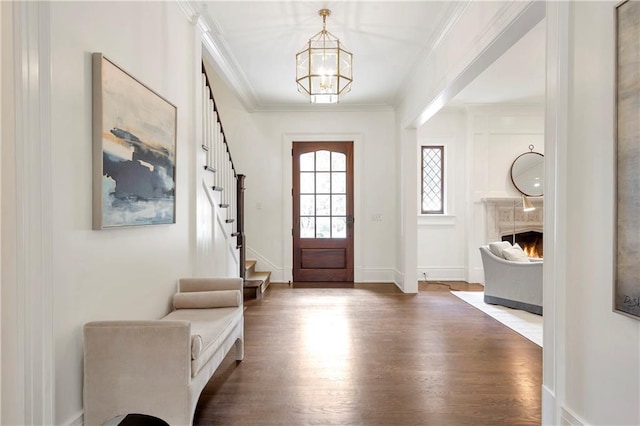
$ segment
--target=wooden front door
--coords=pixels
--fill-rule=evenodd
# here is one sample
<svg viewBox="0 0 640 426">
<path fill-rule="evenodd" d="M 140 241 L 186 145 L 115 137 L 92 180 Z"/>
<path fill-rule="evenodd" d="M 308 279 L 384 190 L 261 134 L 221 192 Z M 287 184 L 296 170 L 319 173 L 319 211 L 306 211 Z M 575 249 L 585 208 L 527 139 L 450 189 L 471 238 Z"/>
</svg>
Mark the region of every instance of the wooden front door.
<svg viewBox="0 0 640 426">
<path fill-rule="evenodd" d="M 331 281 L 354 281 L 353 224 L 353 142 L 293 142 L 293 161 L 293 280 L 298 282 Z"/>
</svg>

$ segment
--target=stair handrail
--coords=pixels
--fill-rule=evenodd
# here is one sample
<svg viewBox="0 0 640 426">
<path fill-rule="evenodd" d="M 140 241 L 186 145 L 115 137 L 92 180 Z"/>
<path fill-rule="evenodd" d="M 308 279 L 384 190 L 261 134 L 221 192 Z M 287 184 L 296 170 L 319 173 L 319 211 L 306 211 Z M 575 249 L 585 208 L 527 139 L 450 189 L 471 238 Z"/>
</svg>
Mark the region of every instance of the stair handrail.
<svg viewBox="0 0 640 426">
<path fill-rule="evenodd" d="M 237 179 L 237 173 L 235 167 L 224 130 L 222 123 L 221 118 L 213 93 L 212 87 L 210 83 L 204 62 L 202 62 L 202 72 L 205 78 L 205 82 L 208 89 L 209 97 L 212 100 L 214 112 L 216 113 L 216 120 L 220 127 L 223 138 L 223 142 L 225 146 L 227 152 L 229 156 L 230 161 L 234 175 Z"/>
<path fill-rule="evenodd" d="M 245 175 L 237 173 L 222 122 L 221 116 L 218 109 L 218 105 L 214 98 L 213 91 L 204 62 L 203 60 L 202 65 L 202 73 L 204 77 L 208 95 L 213 105 L 213 112 L 215 113 L 216 123 L 220 128 L 220 132 L 224 146 L 231 168 L 235 185 L 233 189 L 232 201 L 236 204 L 231 207 L 235 209 L 236 216 L 235 221 L 236 231 L 231 234 L 237 238 L 236 243 L 236 247 L 239 251 L 239 276 L 245 280 L 245 262 L 246 258 L 244 228 L 244 183 Z M 203 145 L 203 149 L 208 150 L 208 146 Z M 209 166 L 206 164 L 205 169 Z M 228 188 L 229 192 L 232 189 Z"/>
</svg>

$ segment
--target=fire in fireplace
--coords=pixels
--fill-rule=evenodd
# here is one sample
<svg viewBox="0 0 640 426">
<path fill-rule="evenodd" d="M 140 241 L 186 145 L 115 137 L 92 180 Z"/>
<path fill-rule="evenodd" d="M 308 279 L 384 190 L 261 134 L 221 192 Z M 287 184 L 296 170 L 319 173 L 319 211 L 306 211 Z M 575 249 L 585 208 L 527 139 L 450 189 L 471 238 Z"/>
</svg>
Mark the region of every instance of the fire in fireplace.
<svg viewBox="0 0 640 426">
<path fill-rule="evenodd" d="M 524 250 L 528 257 L 537 258 L 543 258 L 543 233 L 535 231 L 528 231 L 515 234 L 515 243 L 518 243 Z M 513 242 L 514 234 L 502 236 L 503 241 Z"/>
</svg>

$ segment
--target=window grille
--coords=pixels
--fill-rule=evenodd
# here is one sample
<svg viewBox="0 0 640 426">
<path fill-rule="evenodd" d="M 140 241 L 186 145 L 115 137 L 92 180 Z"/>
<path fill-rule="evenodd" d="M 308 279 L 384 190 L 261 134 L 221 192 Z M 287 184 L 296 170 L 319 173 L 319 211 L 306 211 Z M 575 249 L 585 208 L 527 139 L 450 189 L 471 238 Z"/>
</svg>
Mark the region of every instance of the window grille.
<svg viewBox="0 0 640 426">
<path fill-rule="evenodd" d="M 444 214 L 444 146 L 422 146 L 422 172 L 421 195 L 421 210 L 422 214 Z"/>
</svg>

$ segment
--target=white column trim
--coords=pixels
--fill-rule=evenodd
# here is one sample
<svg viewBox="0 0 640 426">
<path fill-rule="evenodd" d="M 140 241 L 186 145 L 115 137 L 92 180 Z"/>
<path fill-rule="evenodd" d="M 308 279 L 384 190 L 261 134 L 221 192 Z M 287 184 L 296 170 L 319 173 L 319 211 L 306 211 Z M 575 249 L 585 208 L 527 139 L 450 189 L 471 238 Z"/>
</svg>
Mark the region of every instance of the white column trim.
<svg viewBox="0 0 640 426">
<path fill-rule="evenodd" d="M 337 142 L 352 141 L 354 152 L 354 263 L 354 282 L 360 282 L 363 278 L 363 228 L 364 221 L 362 204 L 363 172 L 363 134 L 359 133 L 284 133 L 282 139 L 283 176 L 282 181 L 283 207 L 283 282 L 292 281 L 293 253 L 292 247 L 293 243 L 291 232 L 293 220 L 292 215 L 292 199 L 291 195 L 292 183 L 292 170 L 291 151 L 293 142 Z"/>
<path fill-rule="evenodd" d="M 52 289 L 52 230 L 51 91 L 50 3 L 46 2 L 14 2 L 14 73 L 15 140 L 17 237 L 16 258 L 16 284 L 18 321 L 15 325 L 18 337 L 19 363 L 16 367 L 21 374 L 22 383 L 18 383 L 25 424 L 55 424 L 55 382 L 54 327 Z"/>
<path fill-rule="evenodd" d="M 400 142 L 400 196 L 401 202 L 400 219 L 403 223 L 401 230 L 402 257 L 399 265 L 403 272 L 403 280 L 400 286 L 404 293 L 418 293 L 418 253 L 417 232 L 418 226 L 417 213 L 419 204 L 416 196 L 418 183 L 420 179 L 420 175 L 416 166 L 416 147 L 418 143 L 418 133 L 416 128 L 401 129 Z"/>
<path fill-rule="evenodd" d="M 561 408 L 564 404 L 565 396 L 565 344 L 566 340 L 565 323 L 566 297 L 565 293 L 567 240 L 566 236 L 567 222 L 565 203 L 567 195 L 567 150 L 569 83 L 569 4 L 561 2 L 548 2 L 547 7 L 547 75 L 545 124 L 545 193 L 544 216 L 545 242 L 544 240 L 545 266 L 543 274 L 544 314 L 542 425 L 563 424 Z"/>
</svg>

